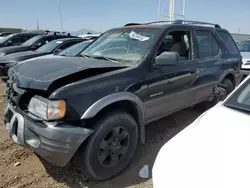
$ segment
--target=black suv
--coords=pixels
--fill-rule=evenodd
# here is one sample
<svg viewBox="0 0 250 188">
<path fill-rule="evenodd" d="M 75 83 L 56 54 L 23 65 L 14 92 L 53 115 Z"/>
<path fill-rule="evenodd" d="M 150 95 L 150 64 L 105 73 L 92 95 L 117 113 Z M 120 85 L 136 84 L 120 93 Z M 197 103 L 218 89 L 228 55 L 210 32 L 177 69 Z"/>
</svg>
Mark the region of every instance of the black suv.
<svg viewBox="0 0 250 188">
<path fill-rule="evenodd" d="M 3 56 L 13 53 L 20 52 L 24 51 L 35 50 L 46 44 L 51 41 L 56 39 L 67 38 L 77 38 L 79 37 L 71 36 L 69 35 L 71 34 L 64 35 L 66 34 L 61 34 L 56 32 L 52 33 L 54 34 L 48 33 L 44 35 L 39 35 L 32 38 L 23 43 L 19 46 L 15 46 L 0 48 L 0 57 Z"/>
<path fill-rule="evenodd" d="M 228 94 L 241 80 L 240 68 L 242 61 L 240 53 L 229 32 L 218 25 L 206 26 L 208 23 L 178 20 L 173 23 L 158 22 L 143 24 L 128 24 L 123 27 L 109 30 L 103 34 L 83 51 L 79 57 L 70 57 L 38 59 L 14 66 L 9 71 L 9 79 L 7 83 L 7 100 L 9 104 L 6 110 L 4 122 L 9 133 L 14 142 L 28 147 L 53 165 L 65 166 L 74 155 L 77 166 L 91 179 L 102 180 L 110 178 L 118 174 L 128 165 L 134 154 L 139 142 L 145 143 L 145 125 L 180 110 L 205 101 L 212 102 L 217 96 L 215 88 L 222 90 Z"/>
<path fill-rule="evenodd" d="M 37 35 L 39 35 L 39 33 L 29 33 L 23 32 L 25 33 L 19 33 L 11 34 L 5 37 L 0 39 L 0 50 L 3 48 L 1 47 L 6 47 L 10 46 L 19 45 L 25 42 L 31 38 Z M 3 53 L 0 51 L 0 55 L 1 57 Z"/>
<path fill-rule="evenodd" d="M 60 39 L 54 40 L 44 45 L 38 49 L 34 51 L 28 51 L 13 53 L 0 58 L 0 76 L 3 81 L 5 81 L 7 78 L 7 73 L 10 67 L 11 67 L 22 61 L 37 57 L 38 57 L 50 54 L 57 54 L 67 48 L 73 45 L 86 40 L 81 38 L 64 38 Z"/>
</svg>

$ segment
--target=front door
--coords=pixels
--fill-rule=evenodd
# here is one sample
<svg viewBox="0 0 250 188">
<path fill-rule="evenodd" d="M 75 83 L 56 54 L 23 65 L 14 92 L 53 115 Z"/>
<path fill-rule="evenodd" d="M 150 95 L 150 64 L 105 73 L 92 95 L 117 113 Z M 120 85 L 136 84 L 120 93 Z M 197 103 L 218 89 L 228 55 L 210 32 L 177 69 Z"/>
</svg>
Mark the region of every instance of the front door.
<svg viewBox="0 0 250 188">
<path fill-rule="evenodd" d="M 193 59 L 192 54 L 193 43 L 191 43 L 190 38 L 192 33 L 188 30 L 176 30 L 168 33 L 163 43 L 164 43 L 165 47 L 158 49 L 164 51 L 175 51 L 179 53 L 180 57 L 180 61 L 177 65 L 169 66 L 165 66 L 157 67 L 152 64 L 151 70 L 148 74 L 147 81 L 148 79 L 148 99 L 145 104 L 147 117 L 148 121 L 156 120 L 169 114 L 192 104 L 195 100 L 199 99 L 199 95 L 196 96 L 196 90 L 199 86 L 199 74 L 202 67 L 197 61 Z"/>
</svg>

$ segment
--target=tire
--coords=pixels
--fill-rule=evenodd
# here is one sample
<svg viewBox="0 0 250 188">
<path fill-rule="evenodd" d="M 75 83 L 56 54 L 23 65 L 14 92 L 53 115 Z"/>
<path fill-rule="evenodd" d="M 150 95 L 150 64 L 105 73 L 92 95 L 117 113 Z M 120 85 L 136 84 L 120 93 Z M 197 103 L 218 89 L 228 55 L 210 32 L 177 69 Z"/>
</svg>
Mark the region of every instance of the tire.
<svg viewBox="0 0 250 188">
<path fill-rule="evenodd" d="M 222 83 L 224 85 L 227 87 L 227 97 L 234 89 L 234 85 L 231 80 L 227 79 L 224 79 Z"/>
<path fill-rule="evenodd" d="M 76 165 L 84 174 L 89 180 L 100 181 L 106 180 L 111 178 L 117 175 L 121 172 L 127 167 L 131 160 L 136 150 L 138 142 L 138 127 L 136 122 L 133 117 L 129 114 L 125 112 L 113 112 L 106 115 L 98 119 L 94 125 L 95 131 L 89 139 L 87 143 L 80 147 L 75 158 Z M 117 135 L 115 141 L 113 135 Z"/>
</svg>

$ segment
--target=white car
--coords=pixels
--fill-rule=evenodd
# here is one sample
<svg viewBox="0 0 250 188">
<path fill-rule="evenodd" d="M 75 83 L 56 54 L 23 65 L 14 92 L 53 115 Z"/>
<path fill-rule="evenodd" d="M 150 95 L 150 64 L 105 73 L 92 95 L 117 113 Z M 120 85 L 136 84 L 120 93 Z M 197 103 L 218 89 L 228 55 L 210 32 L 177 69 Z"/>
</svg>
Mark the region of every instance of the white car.
<svg viewBox="0 0 250 188">
<path fill-rule="evenodd" d="M 241 71 L 243 74 L 243 76 L 246 76 L 250 74 L 250 39 L 248 40 L 247 40 L 241 43 L 238 47 L 241 53 L 242 57 L 242 61 L 243 63 L 241 67 Z"/>
<path fill-rule="evenodd" d="M 154 188 L 250 188 L 250 75 L 223 101 L 219 103 L 215 106 L 205 112 L 186 128 L 174 137 L 161 148 L 155 161 L 152 174 Z"/>
</svg>

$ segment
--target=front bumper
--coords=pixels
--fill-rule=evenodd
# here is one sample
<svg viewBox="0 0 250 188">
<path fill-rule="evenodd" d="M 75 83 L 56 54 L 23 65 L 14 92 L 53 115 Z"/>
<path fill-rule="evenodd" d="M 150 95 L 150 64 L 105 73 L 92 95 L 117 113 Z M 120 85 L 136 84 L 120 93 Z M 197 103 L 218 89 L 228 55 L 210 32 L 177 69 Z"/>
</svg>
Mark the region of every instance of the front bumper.
<svg viewBox="0 0 250 188">
<path fill-rule="evenodd" d="M 11 139 L 15 142 L 20 145 L 25 146 L 31 149 L 40 156 L 50 163 L 56 166 L 64 166 L 68 163 L 84 140 L 86 140 L 90 136 L 93 131 L 92 130 L 74 126 L 67 124 L 60 124 L 60 126 L 55 126 L 47 125 L 43 123 L 36 121 L 19 113 L 12 107 L 8 104 L 4 117 L 4 123 Z"/>
<path fill-rule="evenodd" d="M 7 79 L 8 77 L 8 71 L 10 67 L 8 66 L 2 67 L 0 64 L 0 77 L 3 79 Z"/>
</svg>

